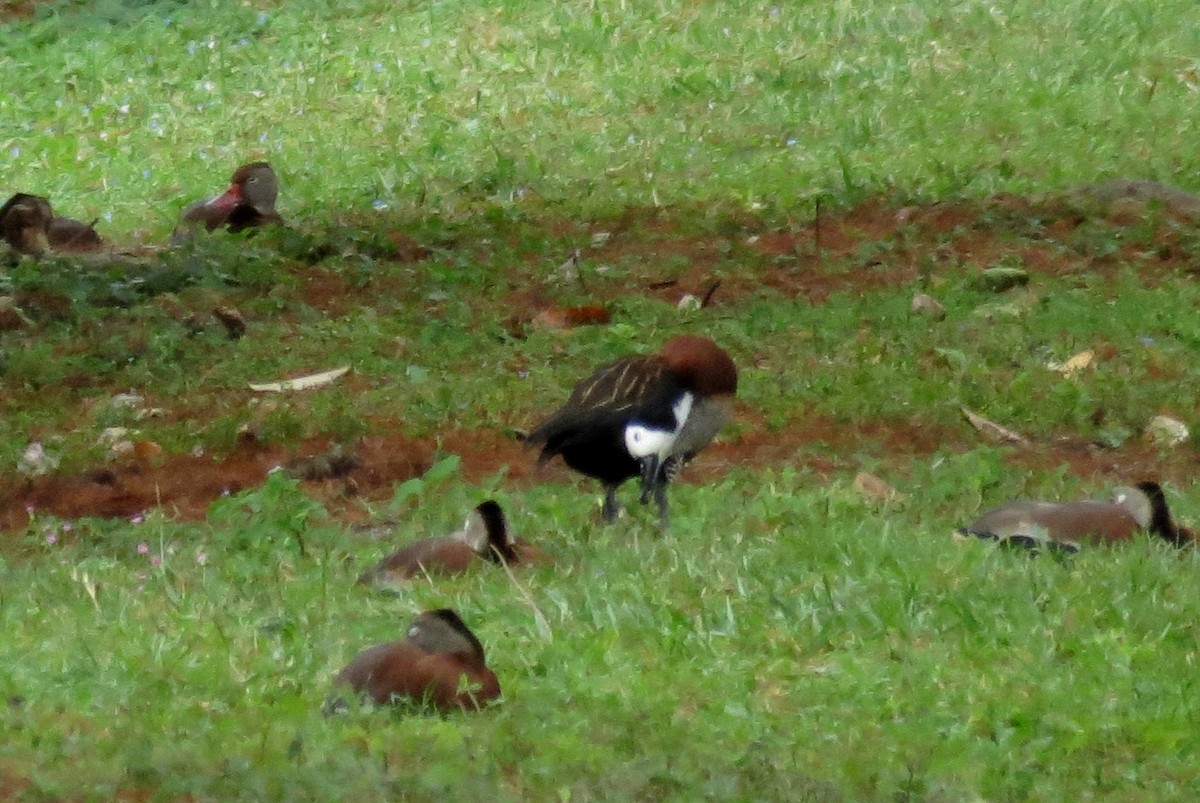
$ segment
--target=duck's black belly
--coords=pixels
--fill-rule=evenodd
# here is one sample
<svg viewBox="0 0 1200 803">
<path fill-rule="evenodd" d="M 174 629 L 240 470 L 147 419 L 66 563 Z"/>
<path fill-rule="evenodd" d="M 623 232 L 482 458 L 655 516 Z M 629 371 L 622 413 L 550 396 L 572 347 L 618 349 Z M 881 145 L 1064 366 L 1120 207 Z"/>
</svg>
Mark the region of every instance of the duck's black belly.
<svg viewBox="0 0 1200 803">
<path fill-rule="evenodd" d="M 640 474 L 640 467 L 624 448 L 624 432 L 622 426 L 594 427 L 576 431 L 557 450 L 570 468 L 609 484 L 617 484 Z"/>
</svg>

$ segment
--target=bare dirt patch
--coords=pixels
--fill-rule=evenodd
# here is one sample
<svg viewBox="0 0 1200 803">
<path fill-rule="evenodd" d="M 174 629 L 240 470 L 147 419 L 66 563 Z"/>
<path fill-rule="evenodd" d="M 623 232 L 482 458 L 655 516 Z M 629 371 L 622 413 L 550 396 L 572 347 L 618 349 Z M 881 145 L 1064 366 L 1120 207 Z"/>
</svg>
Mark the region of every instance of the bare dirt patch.
<svg viewBox="0 0 1200 803">
<path fill-rule="evenodd" d="M 1017 265 L 1033 273 L 1056 275 L 1090 273 L 1111 276 L 1117 267 L 1133 263 L 1144 280 L 1151 281 L 1169 272 L 1195 269 L 1188 245 L 1190 226 L 1176 215 L 1156 213 L 1153 209 L 1110 211 L 1101 216 L 1089 216 L 1061 198 L 1032 199 L 1001 194 L 981 202 L 955 201 L 897 208 L 873 199 L 845 213 L 825 215 L 788 231 L 770 232 L 748 238 L 747 245 L 777 260 L 779 268 L 762 276 L 766 284 L 781 292 L 821 303 L 833 292 L 860 292 L 915 282 L 924 274 L 934 275 L 949 269 L 969 272 L 1003 264 Z M 1115 252 L 1107 245 L 1114 241 L 1119 244 Z"/>
<path fill-rule="evenodd" d="M 1136 441 L 1117 449 L 1108 448 L 1077 437 L 1065 436 L 1048 443 L 1013 449 L 1006 454 L 1006 462 L 1015 468 L 1030 469 L 1058 468 L 1065 465 L 1071 474 L 1083 478 L 1104 477 L 1116 484 L 1134 484 L 1148 479 L 1185 485 L 1190 484 L 1196 474 L 1200 459 L 1192 448 L 1184 447 L 1165 450 L 1146 442 Z"/>
<path fill-rule="evenodd" d="M 33 18 L 36 13 L 36 3 L 32 0 L 0 0 L 0 20 L 28 20 Z"/>
<path fill-rule="evenodd" d="M 1195 268 L 1191 250 L 1200 239 L 1179 215 L 1125 204 L 1086 213 L 1062 199 L 1034 199 L 1005 195 L 977 202 L 950 202 L 900 207 L 875 198 L 847 211 L 822 211 L 818 218 L 772 227 L 746 215 L 697 228 L 694 209 L 631 209 L 614 219 L 593 223 L 548 223 L 547 236 L 577 240 L 588 283 L 577 286 L 589 303 L 565 307 L 544 252 L 512 267 L 501 301 L 511 311 L 509 333 L 520 338 L 532 327 L 564 328 L 604 324 L 612 304 L 633 293 L 676 305 L 688 295 L 717 308 L 766 291 L 821 304 L 832 295 L 919 284 L 922 277 L 946 271 L 969 272 L 999 264 L 1016 265 L 1031 273 L 1108 275 L 1131 263 L 1143 281 Z M 245 441 L 227 456 L 171 455 L 32 479 L 0 473 L 0 530 L 25 528 L 31 510 L 66 518 L 85 516 L 129 517 L 159 505 L 182 519 L 202 519 L 214 498 L 259 485 L 272 469 L 320 460 L 333 446 L 331 439 L 316 438 L 290 447 Z M 738 424 L 681 475 L 682 482 L 706 482 L 736 467 L 787 465 L 807 469 L 824 478 L 859 469 L 862 457 L 903 474 L 914 458 L 975 448 L 981 440 L 966 424 L 946 425 L 917 417 L 904 421 L 834 421 L 813 411 L 798 411 L 785 423 L 770 425 L 743 405 Z M 300 474 L 305 487 L 339 517 L 351 522 L 366 515 L 359 499 L 387 498 L 396 483 L 423 473 L 441 452 L 460 455 L 464 479 L 478 483 L 499 477 L 512 485 L 571 480 L 572 474 L 557 460 L 542 467 L 514 435 L 499 429 L 447 429 L 435 438 L 410 438 L 398 423 L 377 423 L 366 437 L 346 449 L 354 461 Z M 1130 482 L 1151 478 L 1181 482 L 1196 474 L 1195 450 L 1183 447 L 1164 453 L 1141 441 L 1111 450 L 1070 436 L 1058 440 L 1008 449 L 1005 460 L 1017 470 L 1065 467 L 1074 475 Z M 320 267 L 297 266 L 289 290 L 310 307 L 335 317 L 388 296 L 403 299 L 409 279 L 404 271 L 379 272 L 362 278 Z M 59 298 L 17 299 L 35 322 L 65 318 Z M 402 263 L 428 254 L 402 236 L 392 239 L 388 258 Z M 210 414 L 201 403 L 188 408 L 189 418 Z M 93 381 L 83 374 L 66 384 L 82 387 Z M 621 279 L 605 278 L 608 267 Z"/>
<path fill-rule="evenodd" d="M 10 531 L 27 527 L 31 513 L 70 519 L 86 516 L 128 518 L 160 507 L 181 520 L 202 520 L 214 499 L 259 486 L 271 470 L 291 470 L 301 463 L 317 461 L 334 446 L 329 440 L 313 439 L 292 450 L 279 445 L 263 445 L 246 438 L 233 453 L 223 456 L 169 455 L 102 466 L 79 474 L 53 474 L 32 479 L 7 477 L 0 481 L 0 529 Z M 349 508 L 343 501 L 358 496 L 381 496 L 397 483 L 422 474 L 433 463 L 433 446 L 427 442 L 394 435 L 367 437 L 352 450 L 355 460 L 343 471 L 331 470 L 304 483 L 311 493 L 336 508 Z"/>
<path fill-rule="evenodd" d="M 917 283 L 924 277 L 950 272 L 962 275 L 1003 264 L 1047 275 L 1095 274 L 1110 278 L 1121 266 L 1133 264 L 1146 283 L 1176 271 L 1194 271 L 1195 221 L 1153 205 L 1109 204 L 1085 209 L 1065 195 L 1033 198 L 1004 194 L 980 201 L 951 201 L 901 207 L 876 197 L 848 210 L 823 210 L 813 219 L 792 221 L 784 227 L 769 228 L 750 216 L 734 217 L 708 233 L 696 233 L 694 209 L 631 209 L 614 219 L 586 227 L 559 227 L 555 233 L 590 245 L 580 249 L 584 270 L 617 266 L 628 275 L 623 281 L 580 286 L 602 305 L 635 291 L 674 305 L 686 296 L 701 298 L 719 282 L 709 301 L 715 307 L 768 290 L 822 304 L 834 293 L 857 293 Z M 544 285 L 552 269 L 540 253 L 517 273 L 519 289 L 507 299 L 526 321 L 551 304 L 549 291 L 529 290 Z"/>
</svg>

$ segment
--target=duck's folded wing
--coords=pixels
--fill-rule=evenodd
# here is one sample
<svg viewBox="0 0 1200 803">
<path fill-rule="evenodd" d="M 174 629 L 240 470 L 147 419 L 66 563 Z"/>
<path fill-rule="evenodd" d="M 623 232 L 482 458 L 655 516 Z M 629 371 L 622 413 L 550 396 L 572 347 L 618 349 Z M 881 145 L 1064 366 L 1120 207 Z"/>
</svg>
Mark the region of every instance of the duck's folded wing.
<svg viewBox="0 0 1200 803">
<path fill-rule="evenodd" d="M 528 443 L 544 445 L 543 458 L 559 452 L 583 431 L 595 432 L 623 426 L 629 420 L 662 417 L 670 418 L 670 403 L 661 403 L 679 391 L 678 383 L 661 358 L 656 356 L 632 355 L 601 367 L 576 385 L 564 406 L 540 424 L 527 437 Z"/>
</svg>

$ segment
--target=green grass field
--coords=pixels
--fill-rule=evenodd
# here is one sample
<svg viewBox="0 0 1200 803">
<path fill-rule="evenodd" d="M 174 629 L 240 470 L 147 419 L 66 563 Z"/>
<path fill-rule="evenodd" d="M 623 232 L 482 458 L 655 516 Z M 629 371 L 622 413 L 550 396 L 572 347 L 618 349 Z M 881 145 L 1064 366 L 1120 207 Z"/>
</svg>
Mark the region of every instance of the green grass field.
<svg viewBox="0 0 1200 803">
<path fill-rule="evenodd" d="M 48 195 L 57 212 L 96 223 L 117 254 L 28 260 L 0 269 L 0 296 L 23 320 L 0 336 L 0 636 L 0 798 L 38 800 L 1192 800 L 1200 798 L 1197 555 L 1145 539 L 1056 563 L 951 540 L 950 531 L 982 509 L 1012 497 L 1089 498 L 1138 479 L 1160 479 L 1180 520 L 1198 522 L 1195 440 L 1160 449 L 1142 435 L 1153 415 L 1200 419 L 1198 222 L 1156 205 L 1081 210 L 1059 197 L 1073 186 L 1116 178 L 1153 179 L 1196 192 L 1200 38 L 1193 2 L 833 3 L 381 3 L 0 4 L 0 201 L 16 190 Z M 594 365 L 630 351 L 649 352 L 676 332 L 706 332 L 731 353 L 742 371 L 736 419 L 672 488 L 673 525 L 665 535 L 627 487 L 628 515 L 611 527 L 598 524 L 599 490 L 514 445 Z M 326 720 L 320 713 L 334 674 L 364 646 L 400 637 L 415 611 L 453 606 L 484 642 L 505 698 L 483 714 L 430 715 L 363 710 Z M 253 428 L 261 454 L 410 447 L 412 465 L 376 460 L 347 480 L 299 481 L 282 473 L 214 500 L 201 520 L 173 505 L 100 518 L 71 479 L 107 469 L 130 487 L 245 451 L 240 428 Z M 551 553 L 554 563 L 508 574 L 493 569 L 377 594 L 353 585 L 358 573 L 399 543 L 449 531 L 486 496 L 501 500 L 518 534 Z M 161 251 L 185 203 L 221 190 L 237 163 L 269 158 L 282 180 L 279 210 L 292 228 L 246 238 L 219 234 Z M 321 390 L 263 396 L 245 385 L 348 364 L 353 373 Z M 559 330 L 537 315 L 577 305 L 604 305 L 612 323 Z M 963 405 L 1024 434 L 1029 447 L 993 445 L 962 418 Z M 138 464 L 106 457 L 109 426 L 163 450 Z M 990 266 L 1027 270 L 1029 287 L 995 294 L 978 281 Z M 57 473 L 29 481 L 16 468 L 35 440 L 57 461 Z M 853 487 L 859 470 L 879 475 L 903 496 L 877 503 Z M 235 306 L 249 327 L 231 342 L 208 311 Z M 1070 379 L 1046 367 L 1088 348 L 1096 364 Z M 933 293 L 948 313 L 940 322 L 910 312 L 914 292 Z M 555 269 L 577 248 L 581 282 L 564 282 Z M 400 234 L 429 250 L 422 260 L 396 253 Z M 719 280 L 710 307 L 678 307 Z M 140 407 L 111 402 L 133 390 Z"/>
</svg>

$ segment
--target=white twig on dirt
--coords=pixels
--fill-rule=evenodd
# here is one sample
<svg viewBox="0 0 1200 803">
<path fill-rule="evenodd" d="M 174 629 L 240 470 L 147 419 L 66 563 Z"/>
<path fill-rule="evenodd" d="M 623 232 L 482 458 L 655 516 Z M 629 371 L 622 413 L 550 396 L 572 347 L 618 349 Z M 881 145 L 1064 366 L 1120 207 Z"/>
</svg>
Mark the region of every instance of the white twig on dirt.
<svg viewBox="0 0 1200 803">
<path fill-rule="evenodd" d="M 959 407 L 966 418 L 980 433 L 993 440 L 1006 443 L 1014 443 L 1025 446 L 1030 445 L 1028 439 L 1013 430 L 1004 427 L 972 411 L 964 406 Z"/>
<path fill-rule="evenodd" d="M 292 379 L 273 382 L 259 383 L 249 383 L 250 389 L 259 392 L 277 392 L 312 389 L 329 384 L 349 372 L 349 365 Z"/>
</svg>

